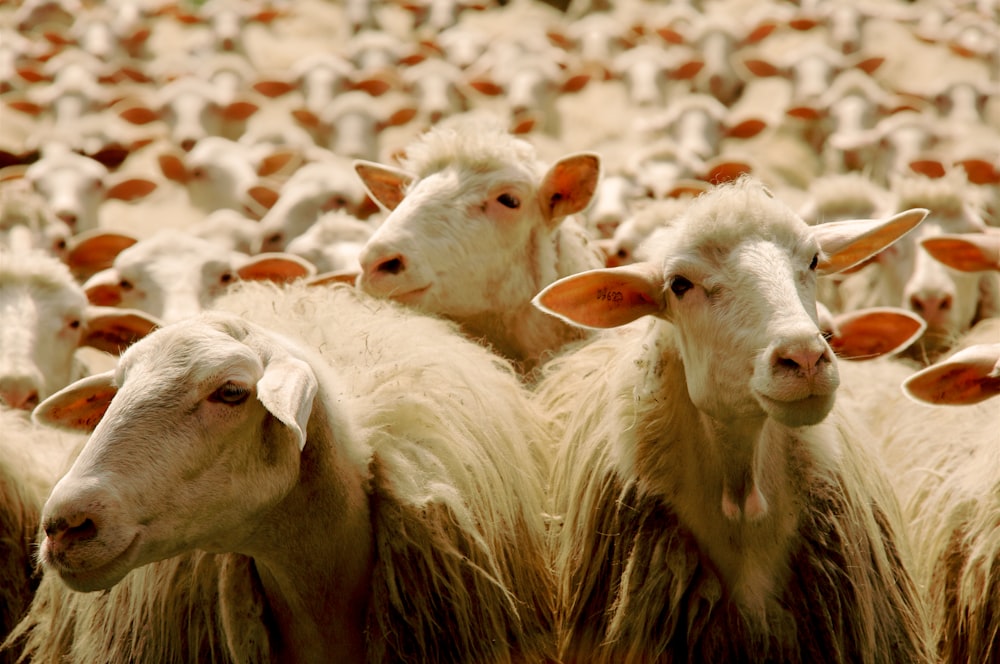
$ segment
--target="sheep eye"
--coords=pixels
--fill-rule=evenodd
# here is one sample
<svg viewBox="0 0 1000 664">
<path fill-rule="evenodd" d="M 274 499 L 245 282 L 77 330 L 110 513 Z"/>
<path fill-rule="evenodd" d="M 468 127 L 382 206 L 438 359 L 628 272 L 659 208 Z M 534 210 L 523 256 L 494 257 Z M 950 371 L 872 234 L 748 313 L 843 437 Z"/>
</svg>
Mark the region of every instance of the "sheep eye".
<svg viewBox="0 0 1000 664">
<path fill-rule="evenodd" d="M 503 193 L 497 197 L 497 201 L 506 207 L 512 209 L 516 209 L 520 206 L 520 202 L 518 198 L 508 193 Z"/>
<path fill-rule="evenodd" d="M 78 318 L 73 320 L 68 323 L 69 328 L 70 328 L 75 330 L 80 328 L 81 326 L 81 322 Z"/>
<path fill-rule="evenodd" d="M 234 279 L 234 275 L 228 272 L 221 275 L 220 280 L 223 283 L 229 283 Z"/>
<path fill-rule="evenodd" d="M 251 390 L 245 386 L 230 382 L 227 382 L 214 391 L 208 398 L 209 401 L 223 403 L 231 405 L 237 405 L 243 403 L 249 395 Z"/>
<path fill-rule="evenodd" d="M 815 271 L 818 265 L 818 254 L 816 254 L 812 259 L 812 260 L 809 267 L 810 271 Z"/>
<path fill-rule="evenodd" d="M 628 252 L 626 249 L 622 248 L 617 251 L 616 254 L 618 257 L 623 259 L 628 257 Z"/>
<path fill-rule="evenodd" d="M 127 291 L 133 289 L 133 284 L 129 281 L 123 278 L 118 284 L 121 289 Z"/>
<path fill-rule="evenodd" d="M 679 298 L 681 297 L 693 287 L 693 283 L 689 280 L 682 276 L 678 276 L 673 278 L 670 285 L 670 290 Z"/>
<path fill-rule="evenodd" d="M 206 174 L 203 168 L 199 167 L 191 168 L 191 177 L 195 179 L 199 179 L 204 178 Z"/>
</svg>

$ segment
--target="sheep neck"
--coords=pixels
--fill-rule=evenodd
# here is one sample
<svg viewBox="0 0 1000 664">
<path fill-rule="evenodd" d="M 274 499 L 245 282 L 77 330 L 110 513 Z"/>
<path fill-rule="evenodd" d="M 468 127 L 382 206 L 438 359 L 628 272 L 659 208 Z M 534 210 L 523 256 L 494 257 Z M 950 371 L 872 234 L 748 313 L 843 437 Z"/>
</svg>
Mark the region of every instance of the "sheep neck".
<svg viewBox="0 0 1000 664">
<path fill-rule="evenodd" d="M 639 418 L 652 423 L 649 430 L 641 433 L 636 454 L 636 470 L 643 484 L 673 507 L 723 581 L 728 592 L 748 613 L 761 615 L 787 579 L 789 558 L 798 522 L 797 480 L 789 462 L 793 441 L 787 429 L 764 415 L 726 421 L 713 418 L 699 411 L 688 396 L 682 361 L 675 345 L 661 341 L 651 348 L 661 354 L 652 365 L 663 374 L 655 379 L 658 395 L 644 401 L 661 412 Z"/>
<path fill-rule="evenodd" d="M 365 658 L 365 629 L 374 558 L 374 539 L 368 497 L 364 481 L 359 472 L 337 453 L 335 439 L 322 408 L 314 408 L 308 427 L 306 444 L 302 454 L 299 483 L 266 518 L 253 539 L 261 545 L 253 554 L 273 624 L 273 649 L 279 661 L 316 661 L 363 662 Z"/>
</svg>

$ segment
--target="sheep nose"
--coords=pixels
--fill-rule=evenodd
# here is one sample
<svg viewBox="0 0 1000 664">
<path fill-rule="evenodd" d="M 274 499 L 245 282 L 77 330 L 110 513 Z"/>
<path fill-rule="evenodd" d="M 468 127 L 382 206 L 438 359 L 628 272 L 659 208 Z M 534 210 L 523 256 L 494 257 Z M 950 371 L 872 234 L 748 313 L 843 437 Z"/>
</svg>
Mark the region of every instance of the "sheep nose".
<svg viewBox="0 0 1000 664">
<path fill-rule="evenodd" d="M 370 266 L 365 266 L 365 271 L 371 273 L 378 273 L 396 275 L 402 273 L 406 268 L 406 260 L 404 255 L 400 254 L 394 254 L 394 255 L 380 258 L 370 263 Z"/>
<path fill-rule="evenodd" d="M 823 364 L 831 361 L 830 350 L 828 346 L 822 342 L 822 337 L 818 335 L 812 340 L 777 346 L 772 353 L 771 360 L 771 366 L 775 369 L 786 369 L 808 376 L 813 375 Z"/>
<path fill-rule="evenodd" d="M 49 542 L 49 549 L 54 554 L 71 546 L 75 543 L 91 540 L 97 536 L 98 528 L 93 518 L 83 512 L 78 512 L 71 515 L 46 519 L 42 526 Z"/>
<path fill-rule="evenodd" d="M 0 402 L 13 409 L 32 410 L 39 402 L 39 386 L 36 380 L 29 376 L 15 376 L 0 378 Z"/>
<path fill-rule="evenodd" d="M 922 317 L 929 322 L 935 322 L 941 319 L 953 306 L 953 299 L 951 295 L 946 293 L 919 293 L 911 296 L 909 301 L 911 310 Z"/>
<path fill-rule="evenodd" d="M 64 210 L 56 213 L 57 218 L 65 223 L 72 228 L 75 228 L 78 218 L 78 216 L 73 212 Z"/>
</svg>

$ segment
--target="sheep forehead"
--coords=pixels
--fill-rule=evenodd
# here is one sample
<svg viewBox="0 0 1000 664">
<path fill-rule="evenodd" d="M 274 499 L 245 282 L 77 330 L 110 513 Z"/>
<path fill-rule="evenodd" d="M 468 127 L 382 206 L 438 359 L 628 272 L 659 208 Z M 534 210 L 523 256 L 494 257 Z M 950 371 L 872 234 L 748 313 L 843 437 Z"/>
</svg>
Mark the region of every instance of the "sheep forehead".
<svg viewBox="0 0 1000 664">
<path fill-rule="evenodd" d="M 498 170 L 472 171 L 454 164 L 412 183 L 407 192 L 407 197 L 419 190 L 426 201 L 440 202 L 451 208 L 463 209 L 467 206 L 481 203 L 483 198 L 496 186 L 511 186 L 515 188 L 533 190 L 535 184 L 525 173 L 509 168 Z"/>
<path fill-rule="evenodd" d="M 204 385 L 208 381 L 221 381 L 226 378 L 238 376 L 247 381 L 255 381 L 263 372 L 260 354 L 244 342 L 248 333 L 246 326 L 233 316 L 206 315 L 161 328 L 127 349 L 121 356 L 116 372 L 115 381 L 121 387 L 132 379 L 142 389 L 150 389 L 158 393 L 167 392 L 185 394 L 187 389 Z"/>
<path fill-rule="evenodd" d="M 687 211 L 673 225 L 674 232 L 662 234 L 658 249 L 654 249 L 654 254 L 669 262 L 680 256 L 699 257 L 717 262 L 718 258 L 732 252 L 734 248 L 750 242 L 765 241 L 785 248 L 793 254 L 812 241 L 808 225 L 784 204 L 776 199 L 761 186 L 746 183 L 721 187 L 693 201 Z"/>
<path fill-rule="evenodd" d="M 84 177 L 88 176 L 94 179 L 102 179 L 107 173 L 107 169 L 97 161 L 71 152 L 67 152 L 44 158 L 31 166 L 25 173 L 25 177 L 29 179 L 39 179 L 59 172 L 69 172 L 79 177 Z"/>
<path fill-rule="evenodd" d="M 402 164 L 403 168 L 422 177 L 455 164 L 471 172 L 483 172 L 508 167 L 520 168 L 533 175 L 535 179 L 540 179 L 542 168 L 533 146 L 525 141 L 515 138 L 499 125 L 486 120 L 474 119 L 466 119 L 442 125 L 430 130 L 406 149 L 406 157 Z"/>
<path fill-rule="evenodd" d="M 141 266 L 150 263 L 163 262 L 187 264 L 192 268 L 213 262 L 231 263 L 231 253 L 228 249 L 205 239 L 189 235 L 164 233 L 150 237 L 122 251 L 115 260 L 115 266 L 120 270 Z"/>
</svg>

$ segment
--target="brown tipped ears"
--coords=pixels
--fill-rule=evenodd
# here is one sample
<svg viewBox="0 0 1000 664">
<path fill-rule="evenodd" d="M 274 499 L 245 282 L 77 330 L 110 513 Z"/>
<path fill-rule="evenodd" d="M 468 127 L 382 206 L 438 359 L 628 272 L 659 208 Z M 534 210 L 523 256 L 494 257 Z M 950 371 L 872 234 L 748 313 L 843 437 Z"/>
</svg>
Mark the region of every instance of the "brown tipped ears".
<svg viewBox="0 0 1000 664">
<path fill-rule="evenodd" d="M 539 190 L 539 200 L 544 214 L 547 220 L 554 223 L 569 215 L 583 210 L 589 205 L 594 195 L 600 178 L 601 170 L 600 157 L 594 153 L 580 153 L 565 157 L 554 164 L 545 175 Z"/>
<path fill-rule="evenodd" d="M 96 428 L 117 392 L 117 388 L 113 384 L 113 370 L 81 379 L 43 400 L 32 412 L 32 420 L 37 423 L 85 432 L 91 432 Z"/>
<path fill-rule="evenodd" d="M 646 315 L 659 313 L 664 309 L 662 294 L 663 279 L 650 264 L 638 263 L 626 266 L 586 271 L 558 280 L 541 291 L 531 302 L 538 308 L 575 326 L 593 328 L 610 328 L 626 324 Z"/>
<path fill-rule="evenodd" d="M 390 211 L 396 208 L 403 199 L 405 190 L 417 177 L 399 169 L 364 160 L 358 160 L 354 162 L 355 170 L 361 179 L 366 189 L 373 199 Z"/>
<path fill-rule="evenodd" d="M 930 211 L 920 208 L 914 208 L 881 220 L 863 219 L 830 222 L 812 227 L 812 231 L 821 248 L 820 260 L 817 270 L 818 274 L 832 274 L 845 270 L 858 264 L 890 246 L 920 224 Z"/>
<path fill-rule="evenodd" d="M 1000 395 L 1000 344 L 980 344 L 960 351 L 949 358 L 916 373 L 909 377 L 902 385 L 904 393 L 916 400 L 934 404 L 947 405 L 965 405 L 974 404 Z"/>
<path fill-rule="evenodd" d="M 988 271 L 1000 271 L 1000 233 L 969 233 L 971 234 L 943 235 L 923 239 L 920 244 L 935 259 L 954 269 L 967 272 Z"/>
</svg>

